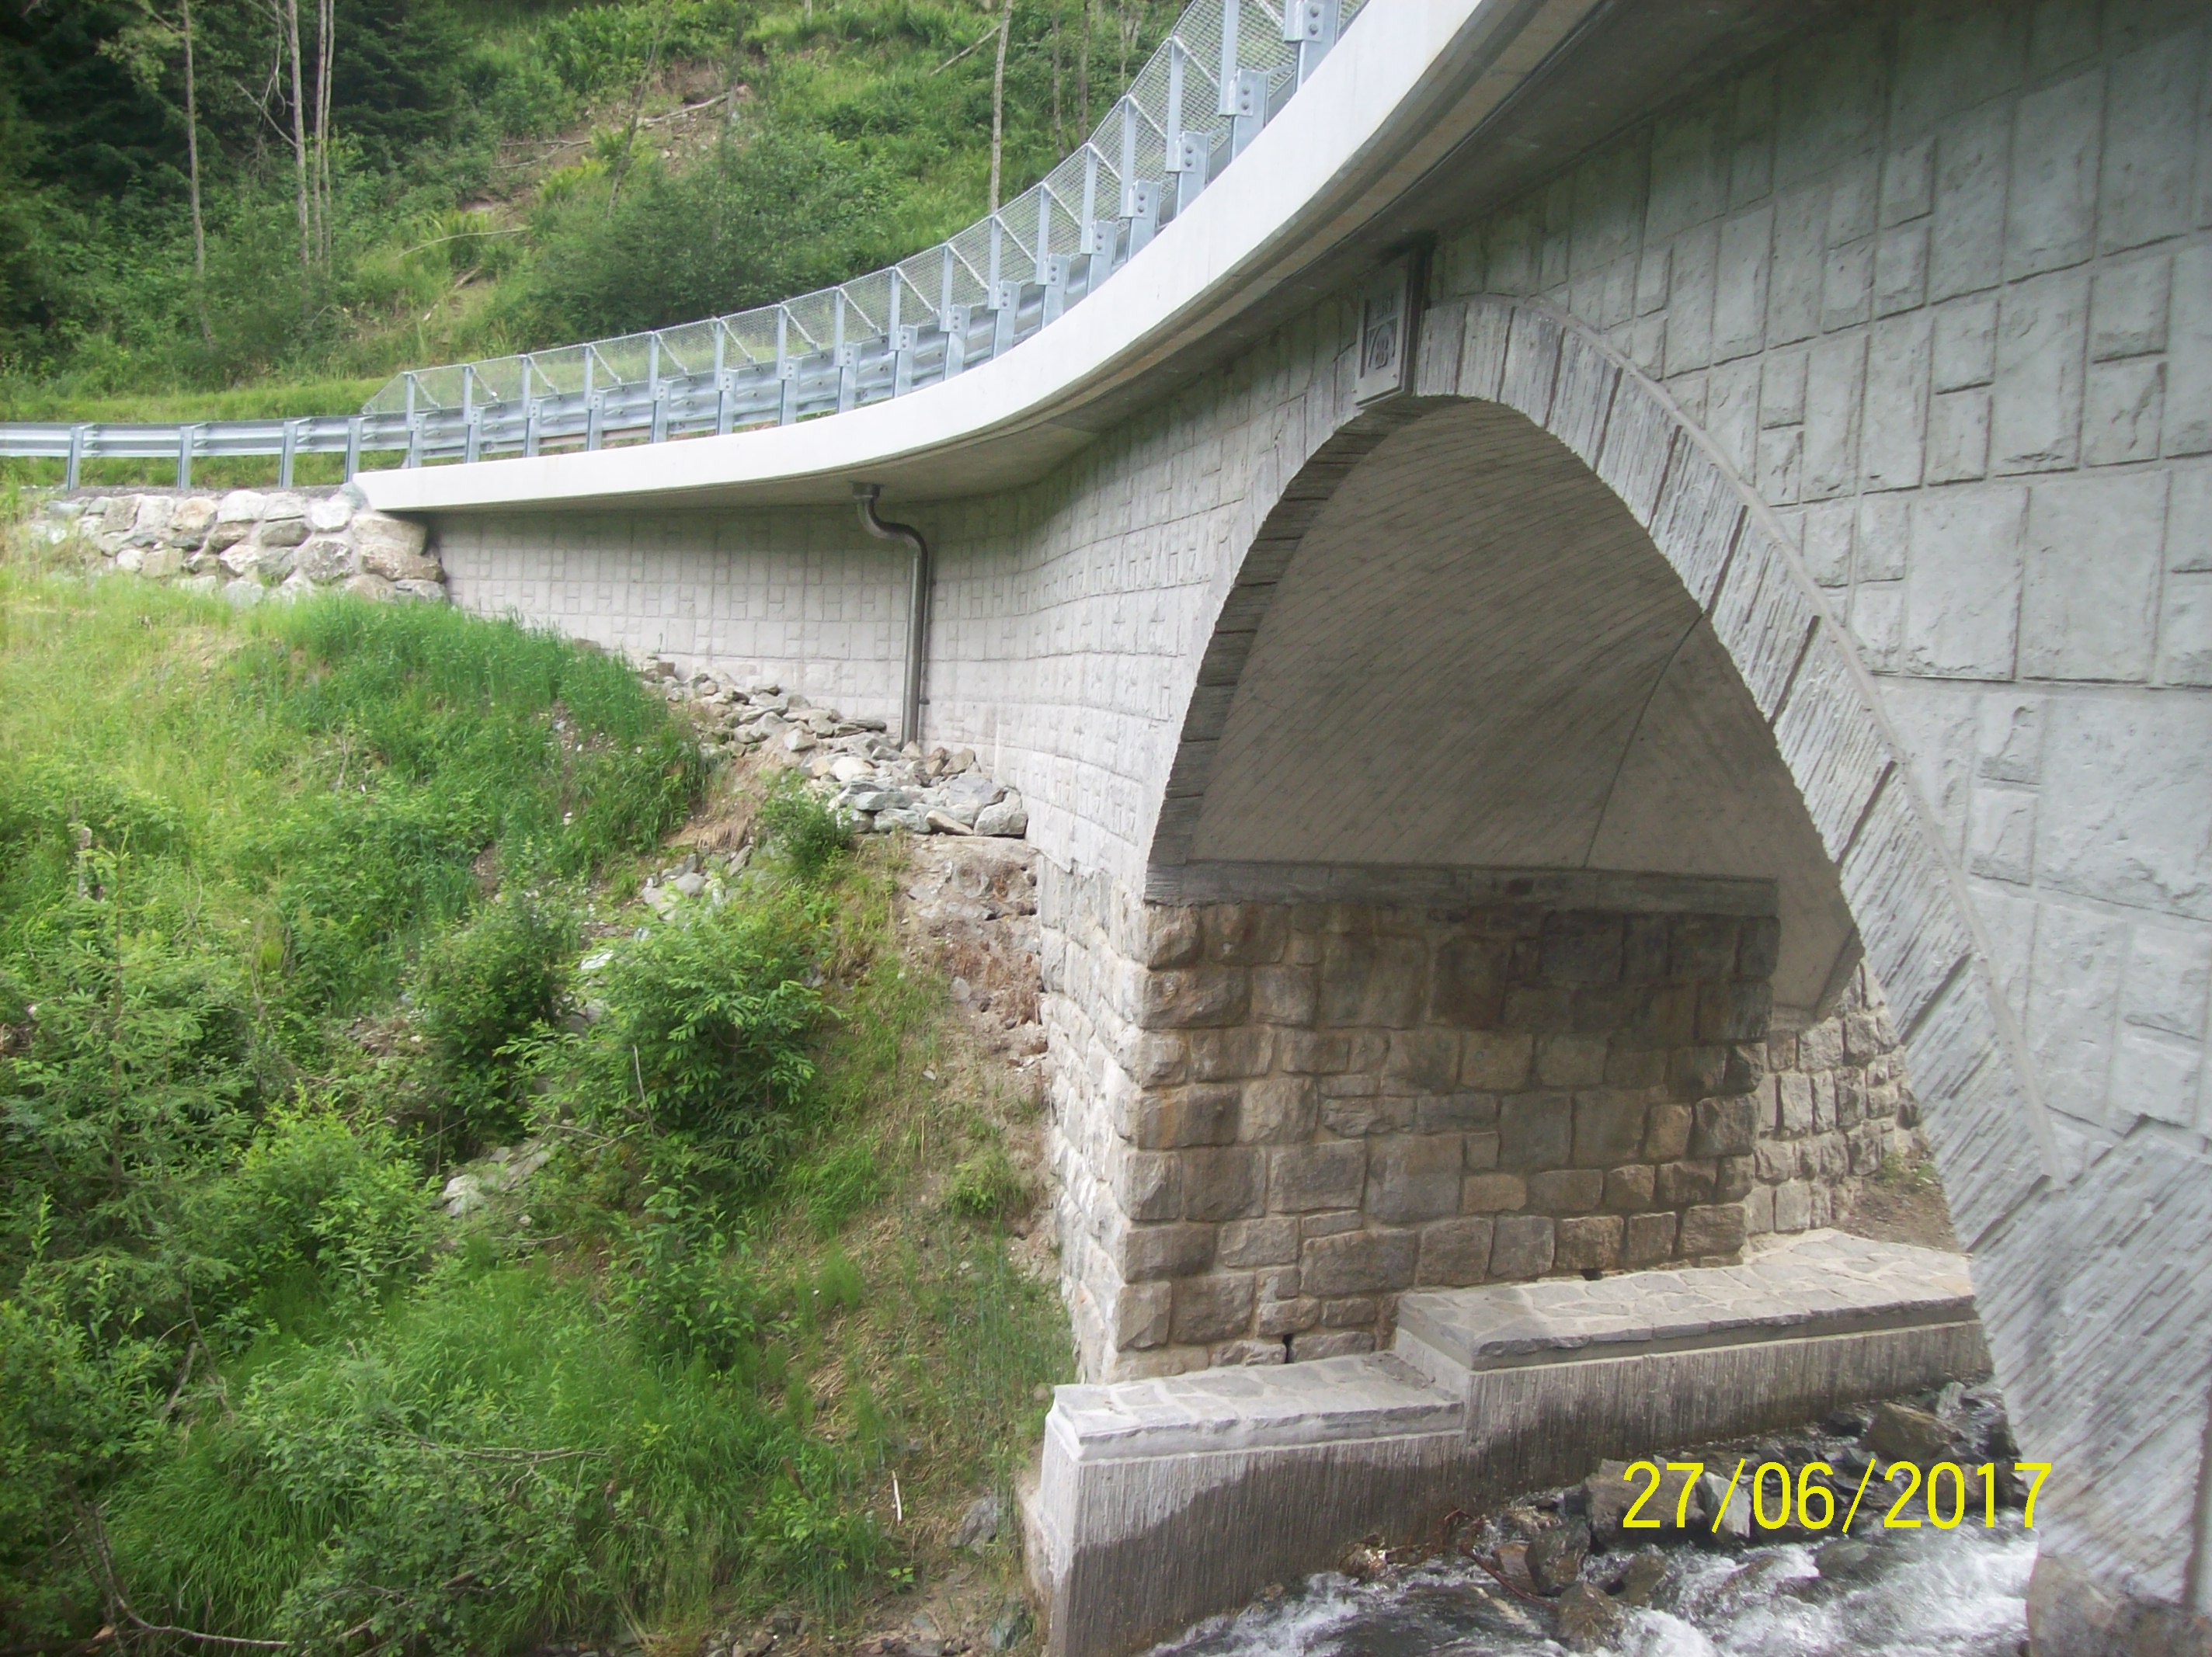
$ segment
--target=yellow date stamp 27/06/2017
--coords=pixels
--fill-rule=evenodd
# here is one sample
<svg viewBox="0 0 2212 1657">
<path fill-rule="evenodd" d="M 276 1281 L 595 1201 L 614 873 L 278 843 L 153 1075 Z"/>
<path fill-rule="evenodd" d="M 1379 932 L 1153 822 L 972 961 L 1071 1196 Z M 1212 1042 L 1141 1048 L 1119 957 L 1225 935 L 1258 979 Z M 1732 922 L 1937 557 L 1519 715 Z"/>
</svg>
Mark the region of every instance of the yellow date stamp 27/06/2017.
<svg viewBox="0 0 2212 1657">
<path fill-rule="evenodd" d="M 1731 1507 L 1741 1496 L 1750 1527 L 1763 1531 L 1849 1532 L 1873 1485 L 1878 1464 L 1870 1460 L 1838 1521 L 1837 1472 L 1828 1462 L 1811 1461 L 1795 1472 L 1779 1461 L 1765 1461 L 1753 1469 L 1747 1457 L 1739 1460 L 1716 1508 L 1711 1529 L 1721 1533 Z M 1998 1523 L 2000 1468 L 1993 1462 L 1970 1467 L 1947 1460 L 1925 1468 L 1906 1460 L 1887 1463 L 1875 1501 L 1887 1502 L 1881 1520 L 1883 1528 L 1920 1528 L 1924 1520 L 1913 1512 L 1916 1499 L 1926 1522 L 1939 1529 L 1957 1528 L 1977 1506 L 1985 1528 Z M 1630 1464 L 1623 1476 L 1631 1483 L 1649 1479 L 1620 1523 L 1626 1530 L 1668 1528 L 1669 1518 L 1663 1510 L 1646 1511 L 1665 1486 L 1679 1484 L 1671 1527 L 1688 1529 L 1691 1494 L 1699 1489 L 1708 1469 L 1704 1462 L 1668 1461 L 1641 1460 Z M 2048 1463 L 2021 1461 L 2011 1464 L 2010 1475 L 2027 1484 L 2023 1526 L 2033 1528 L 2037 1496 L 2051 1467 Z"/>
</svg>

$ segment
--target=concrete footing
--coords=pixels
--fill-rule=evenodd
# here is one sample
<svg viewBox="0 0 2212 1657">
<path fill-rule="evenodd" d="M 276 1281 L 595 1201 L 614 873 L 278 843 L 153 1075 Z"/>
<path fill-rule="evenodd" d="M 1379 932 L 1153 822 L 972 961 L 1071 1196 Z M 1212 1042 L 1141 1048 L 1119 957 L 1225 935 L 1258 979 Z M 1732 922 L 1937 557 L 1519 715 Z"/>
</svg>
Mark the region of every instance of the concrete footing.
<svg viewBox="0 0 2212 1657">
<path fill-rule="evenodd" d="M 1054 1657 L 1117 1657 L 1249 1599 L 1261 1587 L 1328 1567 L 1367 1534 L 1403 1542 L 1433 1537 L 1453 1508 L 1476 1513 L 1520 1492 L 1584 1478 L 1599 1461 L 1794 1424 L 1842 1402 L 1909 1391 L 1987 1369 L 1965 1259 L 1819 1231 L 1757 1252 L 1742 1265 L 1407 1295 L 1392 1351 L 1285 1366 L 1210 1370 L 1169 1379 L 1057 1389 L 1036 1484 L 1023 1503 L 1030 1575 L 1048 1608 Z"/>
</svg>

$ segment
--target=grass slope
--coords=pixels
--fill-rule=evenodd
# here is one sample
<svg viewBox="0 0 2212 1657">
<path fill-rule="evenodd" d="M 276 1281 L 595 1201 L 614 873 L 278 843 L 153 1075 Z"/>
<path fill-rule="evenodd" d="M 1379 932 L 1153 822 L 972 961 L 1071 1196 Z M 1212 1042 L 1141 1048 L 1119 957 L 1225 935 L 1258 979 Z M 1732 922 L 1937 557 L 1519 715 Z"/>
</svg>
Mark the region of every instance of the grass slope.
<svg viewBox="0 0 2212 1657">
<path fill-rule="evenodd" d="M 998 1218 L 1025 1200 L 1006 1150 L 1032 1108 L 968 1043 L 939 980 L 896 945 L 896 850 L 851 853 L 795 794 L 768 804 L 777 846 L 731 880 L 729 901 L 657 921 L 627 901 L 646 856 L 696 808 L 727 815 L 747 780 L 705 773 L 687 733 L 620 664 L 536 634 L 439 610 L 334 602 L 245 615 L 123 578 L 95 581 L 0 562 L 0 1645 L 170 1627 L 329 1653 L 488 1652 L 629 1634 L 684 1651 L 711 1630 L 788 1607 L 823 1639 L 886 1617 L 945 1576 L 952 1524 L 978 1490 L 1006 1487 L 1069 1357 L 1053 1292 L 1017 1265 Z M 486 1177 L 489 1199 L 456 1220 L 433 1199 L 464 1164 Z M 988 1597 L 1016 1580 L 1006 1542 L 956 1575 Z M 496 1177 L 520 1142 L 543 1166 L 509 1190 Z"/>
</svg>

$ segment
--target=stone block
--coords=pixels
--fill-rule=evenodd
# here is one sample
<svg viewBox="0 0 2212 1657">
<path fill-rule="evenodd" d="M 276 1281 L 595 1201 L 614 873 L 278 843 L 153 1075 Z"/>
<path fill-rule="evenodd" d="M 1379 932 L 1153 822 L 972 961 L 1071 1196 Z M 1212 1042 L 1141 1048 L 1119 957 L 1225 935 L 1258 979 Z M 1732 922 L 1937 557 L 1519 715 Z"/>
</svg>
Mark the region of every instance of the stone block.
<svg viewBox="0 0 2212 1657">
<path fill-rule="evenodd" d="M 1416 1273 L 1420 1239 L 1415 1231 L 1369 1229 L 1311 1240 L 1303 1247 L 1300 1271 L 1302 1290 L 1307 1294 L 1327 1296 L 1395 1291 L 1412 1286 Z"/>
<path fill-rule="evenodd" d="M 267 519 L 262 522 L 252 538 L 263 549 L 293 549 L 302 545 L 310 537 L 304 516 L 282 519 Z M 418 561 L 429 567 L 427 570 L 409 567 L 393 579 L 441 579 L 442 573 L 433 561 L 426 559 Z M 385 574 L 388 571 L 380 568 L 375 573 Z"/>
<path fill-rule="evenodd" d="M 1244 1018 L 1249 1005 L 1249 980 L 1243 969 L 1228 967 L 1202 966 L 1152 971 L 1144 978 L 1141 1022 L 1148 1029 L 1235 1025 Z"/>
<path fill-rule="evenodd" d="M 354 554 L 343 537 L 325 535 L 311 537 L 301 543 L 295 558 L 295 568 L 310 580 L 324 586 L 341 581 L 354 572 Z"/>
<path fill-rule="evenodd" d="M 1624 1235 L 1624 1220 L 1618 1215 L 1587 1215 L 1560 1219 L 1556 1226 L 1553 1269 L 1586 1271 L 1610 1269 L 1619 1265 Z"/>
<path fill-rule="evenodd" d="M 1216 1229 L 1211 1225 L 1181 1223 L 1132 1225 L 1121 1235 L 1118 1262 L 1125 1282 L 1135 1284 L 1187 1277 L 1204 1271 L 1212 1263 Z"/>
<path fill-rule="evenodd" d="M 1230 1146 L 1191 1149 L 1180 1153 L 1183 1165 L 1182 1174 L 1182 1217 L 1192 1220 L 1215 1221 L 1247 1218 L 1265 1212 L 1266 1169 L 1265 1153 L 1256 1146 Z"/>
<path fill-rule="evenodd" d="M 1711 1160 L 1679 1160 L 1656 1165 L 1655 1187 L 1656 1200 L 1662 1208 L 1681 1208 L 1711 1202 L 1717 1187 L 1717 1169 Z"/>
<path fill-rule="evenodd" d="M 181 573 L 184 555 L 173 547 L 155 547 L 146 550 L 139 562 L 138 573 L 147 579 L 155 580 L 168 580 Z"/>
<path fill-rule="evenodd" d="M 1376 1349 L 1373 1332 L 1361 1330 L 1311 1331 L 1292 1337 L 1291 1357 L 1295 1363 L 1354 1357 L 1372 1352 Z"/>
<path fill-rule="evenodd" d="M 1492 1246 L 1492 1221 L 1482 1216 L 1443 1221 L 1420 1229 L 1421 1246 L 1416 1282 L 1421 1287 L 1459 1287 L 1480 1283 L 1486 1275 Z"/>
<path fill-rule="evenodd" d="M 2084 360 L 2087 347 L 2087 282 L 2082 272 L 2060 271 L 2008 288 L 2000 305 L 1992 420 L 1991 467 L 1998 474 L 2069 469 L 2079 461 Z"/>
<path fill-rule="evenodd" d="M 1644 1160 L 1656 1162 L 1673 1160 L 1686 1152 L 1693 1122 L 1693 1111 L 1689 1104 L 1675 1102 L 1662 1102 L 1651 1104 L 1647 1114 L 1645 1132 L 1642 1151 Z"/>
<path fill-rule="evenodd" d="M 1530 1079 L 1535 1039 L 1529 1035 L 1498 1030 L 1471 1030 L 1462 1038 L 1459 1080 L 1466 1088 L 1506 1093 L 1526 1086 Z"/>
<path fill-rule="evenodd" d="M 1563 1093 L 1535 1093 L 1501 1100 L 1499 1120 L 1499 1162 L 1506 1170 L 1524 1171 L 1563 1167 L 1571 1160 L 1572 1144 L 1571 1096 Z"/>
<path fill-rule="evenodd" d="M 2093 363 L 2161 353 L 2166 349 L 2172 265 L 2170 258 L 2160 254 L 2100 270 L 2093 278 L 2090 300 L 2089 350 Z"/>
<path fill-rule="evenodd" d="M 347 527 L 355 514 L 356 501 L 349 490 L 343 489 L 307 501 L 305 515 L 312 533 L 321 535 L 336 534 Z"/>
<path fill-rule="evenodd" d="M 1750 1154 L 1757 1139 L 1757 1101 L 1751 1096 L 1703 1099 L 1695 1107 L 1695 1121 L 1691 1144 L 1691 1155 L 1698 1158 Z"/>
<path fill-rule="evenodd" d="M 1652 1205 L 1655 1187 L 1655 1169 L 1649 1164 L 1633 1163 L 1611 1168 L 1606 1171 L 1601 1205 L 1608 1211 L 1618 1212 L 1636 1212 L 1647 1209 Z"/>
<path fill-rule="evenodd" d="M 1352 1296 L 1323 1300 L 1321 1309 L 1321 1325 L 1324 1327 L 1339 1328 L 1371 1326 L 1380 1315 L 1381 1307 L 1372 1296 Z"/>
<path fill-rule="evenodd" d="M 1734 974 L 1741 945 L 1741 922 L 1730 916 L 1686 914 L 1672 917 L 1668 930 L 1668 974 L 1675 979 L 1698 980 L 1727 978 Z"/>
<path fill-rule="evenodd" d="M 260 492 L 248 490 L 233 490 L 222 496 L 216 508 L 216 522 L 226 525 L 252 525 L 262 517 L 267 504 L 267 497 Z"/>
<path fill-rule="evenodd" d="M 1131 1076 L 1139 1087 L 1149 1088 L 1172 1085 L 1189 1078 L 1188 1037 L 1176 1032 L 1138 1032 L 1132 1053 Z"/>
<path fill-rule="evenodd" d="M 1181 1153 L 1125 1150 L 1116 1157 L 1112 1181 L 1115 1203 L 1127 1217 L 1135 1221 L 1172 1220 L 1182 1217 L 1182 1156 Z"/>
<path fill-rule="evenodd" d="M 1276 1213 L 1291 1214 L 1356 1207 L 1359 1204 L 1366 1180 L 1368 1150 L 1364 1140 L 1354 1140 L 1285 1146 L 1271 1151 L 1269 1158 L 1268 1208 Z"/>
<path fill-rule="evenodd" d="M 1747 919 L 1740 923 L 1738 958 L 1735 971 L 1741 977 L 1770 979 L 1778 964 L 1781 930 L 1778 918 L 1764 916 Z"/>
<path fill-rule="evenodd" d="M 1167 1282 L 1125 1284 L 1115 1293 L 1111 1316 L 1116 1348 L 1142 1350 L 1164 1345 L 1168 1341 L 1174 1288 Z"/>
<path fill-rule="evenodd" d="M 1428 1016 L 1434 1021 L 1472 1030 L 1491 1030 L 1503 1016 L 1510 958 L 1510 943 L 1497 938 L 1461 937 L 1447 939 L 1437 949 Z"/>
<path fill-rule="evenodd" d="M 1271 1031 L 1246 1026 L 1231 1029 L 1203 1029 L 1193 1030 L 1187 1038 L 1190 1073 L 1194 1079 L 1206 1082 L 1243 1079 L 1265 1075 L 1270 1065 Z"/>
<path fill-rule="evenodd" d="M 1578 1091 L 1573 1096 L 1571 1159 L 1576 1167 L 1595 1169 L 1626 1162 L 1635 1157 L 1645 1139 L 1647 1105 L 1642 1094 L 1626 1090 L 1595 1089 Z"/>
<path fill-rule="evenodd" d="M 1232 1221 L 1221 1225 L 1215 1248 L 1215 1263 L 1224 1269 L 1239 1270 L 1274 1266 L 1294 1266 L 1297 1260 L 1300 1243 L 1298 1223 L 1295 1217 L 1282 1215 Z"/>
<path fill-rule="evenodd" d="M 1324 1026 L 1362 1025 L 1397 1029 L 1409 1028 L 1419 1023 L 1426 998 L 1427 954 L 1425 944 L 1416 938 L 1333 933 L 1325 943 L 1321 967 L 1320 1021 Z"/>
<path fill-rule="evenodd" d="M 1243 1087 L 1238 1138 L 1253 1144 L 1293 1144 L 1311 1138 L 1320 1117 L 1320 1101 L 1313 1079 L 1304 1075 L 1270 1076 L 1245 1083 Z"/>
<path fill-rule="evenodd" d="M 1202 930 L 1198 911 L 1186 907 L 1148 905 L 1142 910 L 1140 959 L 1146 967 L 1157 969 L 1186 967 L 1198 961 L 1202 947 Z"/>
<path fill-rule="evenodd" d="M 1275 1047 L 1279 1063 L 1285 1071 L 1297 1075 L 1330 1075 L 1377 1066 L 1387 1050 L 1387 1040 L 1366 1032 L 1286 1029 L 1280 1032 Z M 1371 1059 L 1366 1050 L 1372 1047 Z"/>
<path fill-rule="evenodd" d="M 1253 1017 L 1265 1023 L 1302 1027 L 1312 1025 L 1318 1009 L 1318 984 L 1315 968 L 1303 965 L 1269 965 L 1254 968 L 1251 975 L 1251 1011 Z"/>
<path fill-rule="evenodd" d="M 1652 1049 L 1685 1046 L 1697 1040 L 1698 985 L 1687 982 L 1655 985 L 1641 992 L 1640 1004 L 1626 1032 L 1643 1047 Z"/>
<path fill-rule="evenodd" d="M 2081 455 L 2086 466 L 2105 466 L 2153 459 L 2159 452 L 2166 392 L 2166 364 L 2152 359 L 2092 364 L 2087 375 Z"/>
<path fill-rule="evenodd" d="M 1737 1203 L 1746 1197 L 1754 1186 L 1753 1157 L 1747 1156 L 1731 1156 L 1717 1158 L 1716 1199 L 1723 1203 Z"/>
<path fill-rule="evenodd" d="M 1176 1344 L 1213 1342 L 1243 1333 L 1251 1327 L 1254 1301 L 1254 1279 L 1248 1274 L 1209 1274 L 1180 1278 L 1174 1283 L 1170 1339 Z"/>
<path fill-rule="evenodd" d="M 1426 1028 L 1394 1031 L 1389 1039 L 1389 1053 L 1383 1070 L 1384 1083 L 1393 1089 L 1436 1093 L 1448 1092 L 1455 1086 L 1460 1076 L 1460 1039 L 1457 1031 Z"/>
<path fill-rule="evenodd" d="M 167 538 L 172 545 L 186 549 L 199 547 L 215 520 L 219 504 L 211 497 L 194 496 L 179 500 L 173 509 L 167 528 Z"/>
<path fill-rule="evenodd" d="M 1802 1074 L 1784 1074 L 1775 1077 L 1780 1131 L 1787 1134 L 1802 1134 L 1812 1131 L 1814 1120 L 1814 1105 L 1811 1077 Z"/>
<path fill-rule="evenodd" d="M 1415 1129 L 1423 1133 L 1453 1132 L 1468 1129 L 1495 1129 L 1499 1107 L 1497 1095 L 1484 1092 L 1460 1091 L 1449 1094 L 1419 1098 L 1416 1101 Z M 1495 1132 L 1484 1135 L 1495 1144 Z"/>
<path fill-rule="evenodd" d="M 1727 1090 L 1729 1050 L 1723 1046 L 1709 1045 L 1674 1048 L 1668 1058 L 1668 1086 L 1677 1099 L 1689 1100 Z"/>
<path fill-rule="evenodd" d="M 1582 1213 L 1598 1208 L 1603 1199 L 1605 1183 L 1603 1173 L 1596 1168 L 1554 1169 L 1529 1174 L 1527 1179 L 1528 1207 L 1539 1211 L 1555 1213 Z"/>
<path fill-rule="evenodd" d="M 1146 1150 L 1159 1150 L 1233 1144 L 1238 1137 L 1240 1089 L 1232 1084 L 1189 1085 L 1142 1097 L 1138 1102 L 1136 1141 Z"/>
<path fill-rule="evenodd" d="M 1555 1243 L 1554 1221 L 1547 1217 L 1514 1215 L 1500 1217 L 1494 1223 L 1489 1276 L 1494 1279 L 1522 1280 L 1535 1278 L 1552 1268 Z"/>
<path fill-rule="evenodd" d="M 2161 566 L 2166 513 L 2166 481 L 2156 474 L 2139 473 L 2059 481 L 2039 484 L 2030 493 L 2026 543 L 2027 568 L 2021 601 L 2020 671 L 2039 678 L 2142 680 L 2150 672 L 2154 644 L 2154 612 Z"/>
<path fill-rule="evenodd" d="M 1557 1035 L 1543 1037 L 1537 1046 L 1535 1072 L 1539 1084 L 1551 1088 L 1570 1088 L 1600 1084 L 1604 1083 L 1610 1041 L 1602 1035 Z"/>
<path fill-rule="evenodd" d="M 1255 1328 L 1260 1337 L 1279 1339 L 1285 1335 L 1294 1335 L 1317 1326 L 1321 1317 L 1322 1302 L 1308 1296 L 1279 1300 L 1261 1299 L 1256 1305 Z"/>
<path fill-rule="evenodd" d="M 1462 1211 L 1469 1214 L 1517 1211 L 1528 1205 L 1527 1181 L 1521 1174 L 1480 1172 L 1470 1174 L 1463 1183 L 1461 1205 Z"/>
<path fill-rule="evenodd" d="M 1407 1223 L 1445 1217 L 1459 1212 L 1462 1166 L 1462 1141 L 1456 1133 L 1382 1137 L 1372 1141 L 1369 1152 L 1363 1206 L 1370 1215 L 1388 1223 Z"/>
<path fill-rule="evenodd" d="M 1209 959 L 1229 964 L 1261 965 L 1281 960 L 1289 934 L 1289 913 L 1281 905 L 1258 903 L 1208 905 L 1200 913 L 1204 951 Z"/>
<path fill-rule="evenodd" d="M 2008 276 L 2017 278 L 2079 264 L 2094 252 L 2104 89 L 2102 73 L 2092 70 L 2026 94 L 2018 104 L 2005 232 L 2005 267 Z"/>
<path fill-rule="evenodd" d="M 1620 1265 L 1630 1268 L 1656 1264 L 1673 1257 L 1680 1217 L 1671 1212 L 1627 1215 L 1624 1225 Z"/>
<path fill-rule="evenodd" d="M 1688 1207 L 1682 1215 L 1677 1245 L 1679 1253 L 1691 1258 L 1736 1253 L 1741 1250 L 1747 1235 L 1741 1205 L 1729 1204 Z"/>
<path fill-rule="evenodd" d="M 1545 980 L 1555 985 L 1573 986 L 1615 983 L 1621 976 L 1626 920 L 1620 914 L 1562 913 L 1547 916 L 1542 934 L 1540 972 Z"/>
<path fill-rule="evenodd" d="M 1708 982 L 1699 986 L 1697 1040 L 1706 1043 L 1763 1041 L 1771 1012 L 1771 988 L 1768 980 L 1744 978 Z"/>
</svg>

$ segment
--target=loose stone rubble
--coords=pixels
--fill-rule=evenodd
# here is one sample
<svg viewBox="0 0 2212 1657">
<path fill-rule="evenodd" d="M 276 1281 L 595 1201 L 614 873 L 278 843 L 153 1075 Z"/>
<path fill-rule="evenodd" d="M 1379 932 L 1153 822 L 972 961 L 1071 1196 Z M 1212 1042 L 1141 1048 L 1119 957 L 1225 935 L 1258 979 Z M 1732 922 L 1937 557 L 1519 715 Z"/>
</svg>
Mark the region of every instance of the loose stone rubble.
<svg viewBox="0 0 2212 1657">
<path fill-rule="evenodd" d="M 444 571 L 422 525 L 368 510 L 359 491 L 348 487 L 318 489 L 234 489 L 219 495 L 155 491 L 61 496 L 48 501 L 41 525 L 46 540 L 56 546 L 75 542 L 97 555 L 105 568 L 222 596 L 240 607 L 336 589 L 374 600 L 407 599 L 443 602 L 447 596 Z"/>
<path fill-rule="evenodd" d="M 1027 810 L 1019 792 L 987 776 L 972 750 L 899 744 L 888 738 L 886 720 L 871 717 L 849 717 L 764 679 L 743 684 L 703 671 L 682 678 L 675 664 L 656 659 L 645 677 L 671 703 L 691 707 L 711 751 L 735 756 L 756 755 L 768 763 L 802 769 L 830 806 L 846 815 L 858 833 L 883 833 L 902 828 L 910 834 L 1024 838 L 1028 826 Z"/>
</svg>

